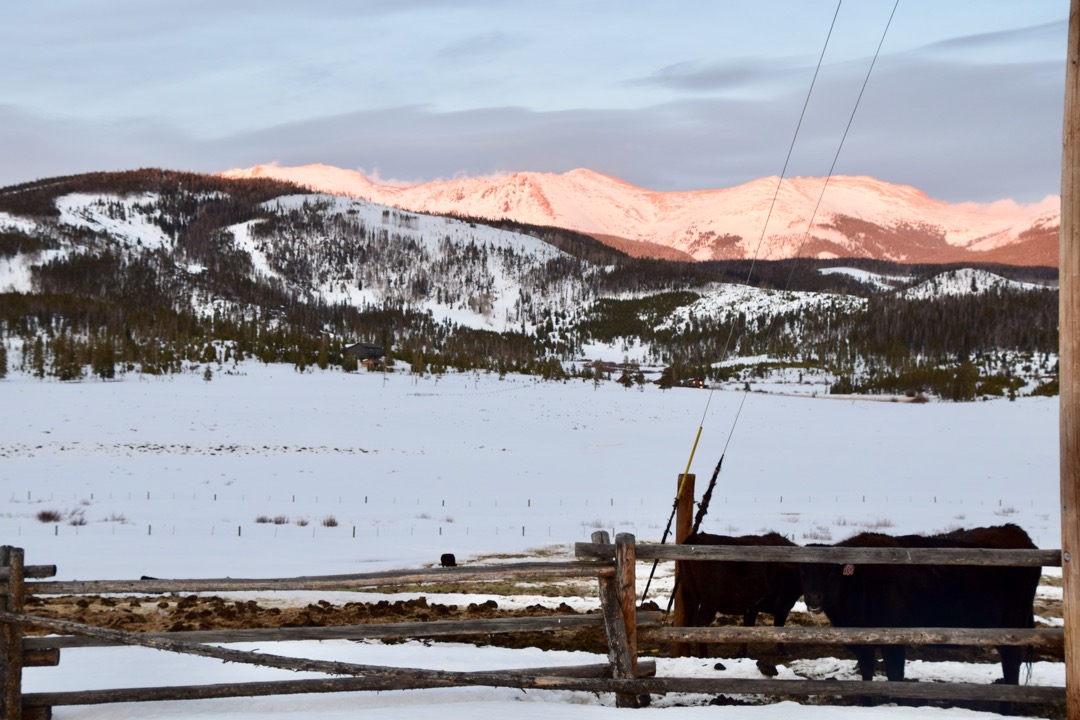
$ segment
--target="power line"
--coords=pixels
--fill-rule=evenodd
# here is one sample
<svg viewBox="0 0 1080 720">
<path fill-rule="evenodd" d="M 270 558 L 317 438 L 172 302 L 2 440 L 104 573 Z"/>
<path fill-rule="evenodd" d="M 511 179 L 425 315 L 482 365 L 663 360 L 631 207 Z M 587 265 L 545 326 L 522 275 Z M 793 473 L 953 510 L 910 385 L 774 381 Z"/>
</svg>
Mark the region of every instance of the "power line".
<svg viewBox="0 0 1080 720">
<path fill-rule="evenodd" d="M 812 93 L 822 66 L 825 53 L 832 35 L 843 0 L 839 0 L 815 68 L 814 74 L 803 105 L 766 218 L 747 277 L 748 284 L 756 263 L 759 251 L 764 239 L 769 221 L 778 198 L 781 184 L 786 174 L 799 132 L 801 128 Z M 661 539 L 661 543 L 666 542 L 677 507 L 685 486 L 685 479 L 690 470 L 715 388 L 710 388 L 705 407 L 689 456 L 685 471 L 681 477 L 671 512 Z M 722 352 L 722 359 L 726 359 L 734 336 L 735 323 L 732 324 Z M 648 593 L 659 561 L 654 561 L 647 583 L 642 595 L 642 603 Z M 717 466 L 717 473 L 723 458 L 723 454 Z M 715 483 L 715 473 L 710 484 Z M 731 432 L 727 439 L 730 443 Z"/>
<path fill-rule="evenodd" d="M 760 250 L 767 233 L 767 228 L 777 202 L 780 190 L 788 168 L 801 127 L 818 77 L 822 66 L 824 57 L 842 5 L 842 0 L 838 2 L 809 87 L 807 92 L 791 142 L 769 206 L 759 239 L 755 247 L 750 267 L 747 274 L 746 284 L 749 285 L 754 269 L 759 258 Z M 723 348 L 721 360 L 725 360 L 730 352 L 730 348 L 734 335 L 736 325 L 733 321 Z M 712 398 L 711 389 L 702 418 L 702 426 Z"/>
<path fill-rule="evenodd" d="M 785 286 L 786 291 L 790 286 L 802 249 L 809 237 L 826 189 L 833 175 L 840 153 L 848 135 L 877 60 L 900 1 L 896 0 L 880 39 L 847 122 L 804 235 L 795 253 L 795 260 Z M 757 262 L 761 246 L 766 235 L 769 221 L 773 212 L 808 105 L 815 84 L 843 1 L 839 0 L 802 109 L 762 230 L 751 264 L 746 281 L 748 285 Z M 661 541 L 666 541 L 685 482 L 685 476 L 689 473 L 715 389 L 710 388 L 704 412 L 695 437 L 687 467 L 680 481 L 671 515 Z M 731 425 L 717 467 L 717 471 L 722 464 L 749 392 L 745 389 Z M 736 324 L 732 322 L 722 353 L 722 359 L 726 359 L 734 336 Z M 655 561 L 641 600 L 647 595 L 657 565 Z M 718 476 L 718 471 L 713 476 L 703 498 L 710 496 Z M 698 509 L 697 525 L 707 512 L 707 504 Z M 766 338 L 766 344 L 773 331 L 773 325 Z"/>
<path fill-rule="evenodd" d="M 857 111 L 866 89 L 871 75 L 879 56 L 889 29 L 897 10 L 900 0 L 895 0 L 893 7 L 865 76 L 859 92 L 850 114 L 848 120 L 827 174 L 824 181 L 806 230 L 799 244 L 796 249 L 795 260 L 784 287 L 785 292 L 790 287 L 802 250 L 809 238 L 826 190 L 835 170 L 838 159 L 851 128 Z M 743 397 L 740 403 L 728 434 L 723 450 L 721 462 L 729 444 L 743 407 L 748 391 L 744 391 Z M 766 348 L 776 325 L 772 325 L 766 337 Z M 729 341 L 736 325 L 733 323 L 729 337 Z M 706 404 L 706 413 L 711 399 L 711 389 L 710 397 Z M 757 260 L 757 251 L 755 251 L 754 264 Z M 729 349 L 725 347 L 724 355 L 726 355 Z M 821 60 L 820 57 L 818 66 L 820 70 Z M 835 24 L 836 16 L 834 14 L 833 23 Z M 765 230 L 763 229 L 762 238 L 764 238 Z M 777 195 L 779 191 L 779 183 L 778 182 Z M 839 12 L 839 3 L 836 11 Z M 821 56 L 824 57 L 824 48 Z M 789 148 L 789 159 L 791 153 Z M 772 207 L 769 212 L 771 216 Z M 773 201 L 775 204 L 776 196 Z"/>
</svg>

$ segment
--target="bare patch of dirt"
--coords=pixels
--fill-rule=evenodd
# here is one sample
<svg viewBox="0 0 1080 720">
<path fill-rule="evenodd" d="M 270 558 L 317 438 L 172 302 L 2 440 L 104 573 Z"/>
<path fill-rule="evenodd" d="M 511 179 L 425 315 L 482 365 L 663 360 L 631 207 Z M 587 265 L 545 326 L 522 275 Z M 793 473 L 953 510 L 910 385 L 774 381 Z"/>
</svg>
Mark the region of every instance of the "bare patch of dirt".
<svg viewBox="0 0 1080 720">
<path fill-rule="evenodd" d="M 239 601 L 215 596 L 69 596 L 33 598 L 28 601 L 27 612 L 45 617 L 67 620 L 100 627 L 135 632 L 174 632 L 204 630 L 305 627 L 521 617 L 582 614 L 563 603 L 553 607 L 534 605 L 521 609 L 501 609 L 495 600 L 464 605 L 434 603 L 423 597 L 411 600 L 348 603 L 337 605 L 325 601 L 294 607 L 267 607 L 253 600 Z M 567 649 L 606 653 L 607 646 L 602 627 L 531 633 L 495 633 L 484 635 L 442 636 L 440 640 L 509 647 L 539 647 L 545 649 Z"/>
</svg>

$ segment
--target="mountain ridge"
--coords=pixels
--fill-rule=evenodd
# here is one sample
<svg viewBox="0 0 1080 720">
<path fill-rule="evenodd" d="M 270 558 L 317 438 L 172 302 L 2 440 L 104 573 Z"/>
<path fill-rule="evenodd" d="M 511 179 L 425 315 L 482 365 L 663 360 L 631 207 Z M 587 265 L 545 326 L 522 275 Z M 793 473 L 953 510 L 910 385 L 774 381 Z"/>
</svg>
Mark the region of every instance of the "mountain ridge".
<svg viewBox="0 0 1080 720">
<path fill-rule="evenodd" d="M 866 257 L 905 263 L 983 262 L 1057 267 L 1060 199 L 1052 195 L 1037 203 L 1022 206 L 1008 199 L 986 204 L 945 202 L 933 199 L 916 188 L 861 176 L 835 176 L 828 178 L 760 178 L 732 188 L 669 192 L 648 190 L 583 167 L 564 173 L 517 172 L 494 178 L 465 178 L 411 185 L 381 184 L 355 171 L 324 165 L 288 166 L 262 165 L 219 173 L 222 177 L 284 180 L 319 191 L 358 198 L 415 212 L 511 221 L 575 230 L 638 257 L 705 260 Z"/>
</svg>

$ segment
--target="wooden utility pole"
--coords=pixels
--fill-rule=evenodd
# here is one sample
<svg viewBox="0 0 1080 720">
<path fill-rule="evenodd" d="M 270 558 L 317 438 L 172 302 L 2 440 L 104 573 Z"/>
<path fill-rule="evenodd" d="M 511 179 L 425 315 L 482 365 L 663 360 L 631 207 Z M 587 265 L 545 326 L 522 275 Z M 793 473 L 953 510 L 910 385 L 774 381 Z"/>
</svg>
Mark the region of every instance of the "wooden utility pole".
<svg viewBox="0 0 1080 720">
<path fill-rule="evenodd" d="M 1071 720 L 1080 720 L 1080 581 L 1080 326 L 1080 190 L 1080 63 L 1080 0 L 1071 0 L 1069 21 L 1063 135 L 1061 198 L 1061 230 L 1059 256 L 1059 291 L 1060 475 L 1063 567 L 1067 717 Z"/>
</svg>

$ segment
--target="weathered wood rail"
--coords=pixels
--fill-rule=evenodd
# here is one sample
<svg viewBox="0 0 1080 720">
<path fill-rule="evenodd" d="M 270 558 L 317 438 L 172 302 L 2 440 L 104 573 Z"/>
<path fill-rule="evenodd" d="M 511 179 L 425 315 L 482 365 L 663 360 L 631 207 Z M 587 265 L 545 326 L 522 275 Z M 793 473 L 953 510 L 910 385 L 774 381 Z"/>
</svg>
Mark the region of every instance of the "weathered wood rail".
<svg viewBox="0 0 1080 720">
<path fill-rule="evenodd" d="M 596 562 L 531 562 L 468 567 L 434 568 L 323 576 L 304 576 L 289 578 L 149 579 L 135 580 L 60 581 L 35 582 L 31 585 L 34 595 L 82 595 L 110 593 L 158 594 L 208 592 L 336 590 L 408 584 L 431 583 L 443 580 L 454 582 L 482 581 L 512 576 L 521 580 L 595 577 L 598 571 Z M 55 575 L 55 566 L 51 566 Z"/>
<path fill-rule="evenodd" d="M 226 643 L 344 639 L 351 640 L 418 637 L 430 638 L 474 634 L 505 634 L 527 632 L 545 632 L 603 626 L 604 619 L 600 614 L 587 615 L 558 615 L 522 618 L 493 618 L 469 620 L 435 620 L 429 621 L 351 625 L 246 629 L 177 631 L 157 633 L 139 633 L 142 638 L 169 638 L 200 643 Z M 83 635 L 46 637 L 28 637 L 23 640 L 23 650 L 56 649 L 123 645 L 121 641 Z M 660 625 L 663 614 L 659 612 L 638 612 L 638 624 L 649 629 Z"/>
<path fill-rule="evenodd" d="M 691 546 L 637 543 L 632 535 L 620 533 L 612 544 L 602 531 L 589 543 L 576 544 L 577 561 L 448 568 L 280 579 L 213 579 L 56 582 L 54 566 L 25 566 L 20 548 L 0 547 L 0 649 L 3 717 L 13 720 L 40 720 L 51 717 L 51 708 L 59 706 L 325 692 L 479 686 L 572 690 L 615 694 L 617 707 L 642 707 L 650 695 L 674 692 L 779 696 L 851 696 L 919 700 L 970 700 L 1035 703 L 1063 703 L 1065 688 L 997 685 L 655 677 L 656 662 L 637 658 L 638 641 L 660 644 L 770 642 L 828 644 L 914 644 L 1055 646 L 1062 642 L 1062 629 L 863 628 L 669 627 L 660 613 L 637 610 L 635 565 L 640 561 L 713 560 L 1060 566 L 1061 552 L 1041 550 L 975 550 Z M 29 615 L 25 610 L 28 595 L 153 594 L 238 591 L 333 590 L 448 581 L 467 582 L 509 577 L 521 580 L 596 577 L 602 610 L 601 614 L 246 630 L 133 633 Z M 393 668 L 247 652 L 217 645 L 234 642 L 417 637 L 563 630 L 602 625 L 608 638 L 609 663 L 570 667 L 474 672 L 453 672 L 414 668 Z M 266 682 L 31 693 L 21 693 L 22 667 L 58 664 L 61 649 L 123 644 L 298 671 L 314 671 L 337 677 Z M 23 637 L 28 626 L 59 633 L 46 637 Z"/>
<path fill-rule="evenodd" d="M 51 581 L 56 566 L 24 566 L 22 549 L 0 547 L 0 649 L 3 692 L 0 716 L 11 720 L 38 720 L 51 717 L 51 708 L 56 706 L 342 691 L 410 689 L 473 685 L 617 692 L 623 685 L 602 685 L 613 675 L 615 663 L 563 667 L 469 672 L 451 672 L 414 668 L 394 668 L 312 660 L 219 647 L 215 644 L 256 641 L 431 637 L 454 635 L 556 631 L 594 626 L 610 631 L 625 625 L 624 617 L 614 622 L 603 614 L 372 624 L 346 626 L 156 633 L 132 633 L 26 614 L 25 601 L 30 596 L 118 593 L 143 595 L 203 592 L 339 590 L 408 584 L 481 582 L 510 577 L 523 581 L 544 579 L 599 578 L 602 597 L 621 597 L 605 584 L 616 576 L 611 563 L 601 561 L 541 562 L 288 578 L 157 579 L 82 581 Z M 61 649 L 107 645 L 130 645 L 291 670 L 320 672 L 344 677 L 249 683 L 93 690 L 22 694 L 21 668 L 33 665 L 58 665 Z M 617 670 L 625 680 L 634 681 L 655 674 L 655 662 L 622 655 Z M 631 585 L 628 605 L 631 627 L 657 627 L 663 613 L 635 611 Z M 60 634 L 46 637 L 23 637 L 28 626 Z"/>
<path fill-rule="evenodd" d="M 981 549 L 817 547 L 691 545 L 636 543 L 636 557 L 641 560 L 715 560 L 759 562 L 917 564 L 985 566 L 1061 566 L 1061 550 L 1013 550 Z M 615 546 L 610 544 L 577 542 L 574 547 L 577 557 L 610 560 L 614 558 Z"/>
</svg>

